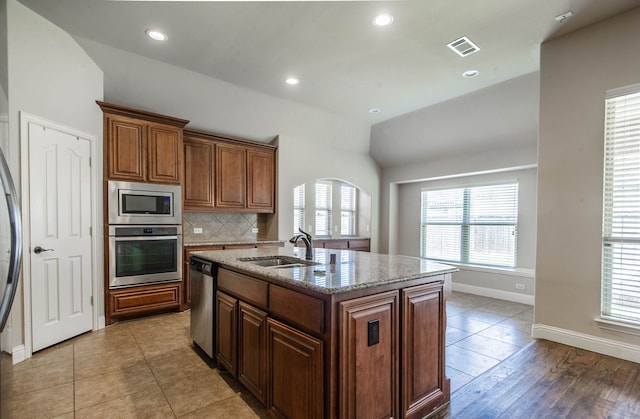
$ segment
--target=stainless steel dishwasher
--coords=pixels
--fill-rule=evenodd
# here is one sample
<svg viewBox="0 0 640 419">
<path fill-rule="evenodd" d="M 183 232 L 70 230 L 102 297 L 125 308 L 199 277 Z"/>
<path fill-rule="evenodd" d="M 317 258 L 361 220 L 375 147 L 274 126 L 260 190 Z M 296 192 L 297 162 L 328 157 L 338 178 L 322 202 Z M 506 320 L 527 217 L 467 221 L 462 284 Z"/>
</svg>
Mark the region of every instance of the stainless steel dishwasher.
<svg viewBox="0 0 640 419">
<path fill-rule="evenodd" d="M 212 270 L 212 262 L 211 262 L 192 256 L 190 260 L 191 298 L 191 319 L 190 332 L 193 343 L 211 358 L 214 359 L 214 327 L 215 327 L 213 306 L 215 289 Z"/>
</svg>

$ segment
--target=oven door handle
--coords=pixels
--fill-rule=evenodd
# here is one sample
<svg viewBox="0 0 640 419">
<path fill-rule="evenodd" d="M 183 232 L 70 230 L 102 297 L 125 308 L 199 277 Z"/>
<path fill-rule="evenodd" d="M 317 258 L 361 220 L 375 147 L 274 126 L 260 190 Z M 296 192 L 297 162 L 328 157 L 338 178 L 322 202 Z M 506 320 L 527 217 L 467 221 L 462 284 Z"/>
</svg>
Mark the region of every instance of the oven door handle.
<svg viewBox="0 0 640 419">
<path fill-rule="evenodd" d="M 112 236 L 110 237 L 116 241 L 138 241 L 159 240 L 177 240 L 179 236 Z"/>
</svg>

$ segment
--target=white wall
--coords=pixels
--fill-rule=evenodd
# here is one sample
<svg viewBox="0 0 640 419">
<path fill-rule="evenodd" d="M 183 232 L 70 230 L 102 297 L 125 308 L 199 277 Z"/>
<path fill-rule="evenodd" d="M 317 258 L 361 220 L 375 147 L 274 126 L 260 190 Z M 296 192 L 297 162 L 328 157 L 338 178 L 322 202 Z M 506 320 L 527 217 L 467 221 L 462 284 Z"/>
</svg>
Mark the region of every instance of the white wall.
<svg viewBox="0 0 640 419">
<path fill-rule="evenodd" d="M 604 98 L 607 90 L 640 82 L 640 50 L 637 43 L 640 38 L 640 7 L 628 12 L 543 44 L 541 50 L 541 80 L 538 182 L 537 283 L 535 303 L 534 335 L 627 358 L 640 363 L 640 347 L 637 336 L 601 329 L 594 320 L 600 312 L 602 204 L 604 127 Z"/>
<path fill-rule="evenodd" d="M 512 90 L 518 92 L 518 98 L 508 98 L 509 102 L 525 101 L 523 109 L 535 108 L 538 101 L 538 75 L 528 75 L 481 91 L 467 97 L 461 97 L 441 105 L 435 105 L 410 114 L 412 133 L 406 134 L 407 127 L 405 118 L 401 117 L 378 124 L 372 128 L 372 135 L 378 143 L 386 141 L 395 144 L 403 144 L 403 135 L 408 135 L 412 138 L 421 137 L 426 142 L 430 141 L 453 142 L 460 136 L 476 135 L 483 140 L 484 150 L 449 150 L 444 154 L 436 154 L 420 162 L 384 168 L 381 182 L 380 203 L 380 251 L 395 254 L 407 254 L 417 256 L 419 251 L 420 188 L 427 185 L 482 182 L 488 180 L 521 178 L 523 190 L 520 198 L 522 207 L 519 229 L 518 267 L 528 271 L 523 274 L 518 272 L 505 278 L 503 273 L 462 270 L 453 276 L 454 285 L 467 286 L 466 291 L 531 303 L 535 287 L 535 281 L 532 270 L 535 264 L 536 222 L 535 210 L 536 202 L 537 124 L 526 123 L 510 126 L 509 130 L 514 137 L 512 146 L 504 145 L 505 139 L 501 133 L 495 143 L 491 142 L 492 124 L 476 124 L 476 134 L 470 134 L 468 128 L 459 123 L 450 123 L 446 131 L 441 130 L 436 139 L 430 136 L 430 125 L 438 118 L 453 121 L 457 119 L 456 111 L 467 99 L 476 104 L 486 103 L 490 106 L 495 106 L 494 95 L 501 98 L 501 103 Z M 525 285 L 525 290 L 515 290 L 516 283 Z M 525 120 L 537 120 L 537 115 L 532 115 Z M 468 115 L 473 122 L 478 115 Z M 471 138 L 464 141 L 473 142 L 477 139 Z M 493 112 L 500 112 L 499 105 Z"/>
<path fill-rule="evenodd" d="M 9 149 L 9 160 L 17 190 L 21 188 L 19 177 L 20 160 L 19 121 L 19 112 L 25 112 L 94 135 L 97 139 L 97 149 L 102 150 L 102 115 L 94 100 L 101 100 L 103 93 L 103 73 L 68 34 L 22 5 L 15 0 L 7 0 L 8 60 L 8 93 L 10 130 Z M 14 348 L 24 343 L 23 318 L 23 298 L 30 298 L 22 295 L 20 286 L 12 311 L 12 344 Z M 95 251 L 101 267 L 103 250 L 101 246 Z M 100 313 L 104 313 L 102 298 L 96 298 Z M 96 296 L 103 296 L 103 288 L 93 290 Z M 102 163 L 96 161 L 98 173 L 102 172 Z M 96 226 L 95 231 L 101 236 L 102 226 Z M 98 272 L 100 286 L 102 286 L 102 272 Z M 102 219 L 102 209 L 99 205 L 99 219 Z M 101 189 L 96 194 L 102 196 Z"/>
<path fill-rule="evenodd" d="M 535 168 L 517 170 L 419 182 L 403 183 L 398 185 L 398 219 L 403 221 L 398 223 L 398 234 L 397 253 L 420 257 L 421 193 L 423 189 L 432 188 L 451 188 L 469 186 L 476 184 L 517 181 L 519 185 L 518 208 L 518 233 L 516 266 L 519 271 L 514 274 L 508 271 L 502 271 L 460 267 L 460 272 L 455 274 L 453 279 L 457 285 L 462 284 L 520 294 L 527 296 L 533 296 L 535 283 L 532 273 L 535 266 L 536 228 L 536 208 L 537 176 Z M 516 289 L 516 284 L 524 285 L 525 289 Z M 525 300 L 532 302 L 530 298 Z"/>
<path fill-rule="evenodd" d="M 317 178 L 337 178 L 356 185 L 371 195 L 373 202 L 378 203 L 380 170 L 369 154 L 369 127 L 365 122 L 352 120 L 298 103 L 273 97 L 176 67 L 84 39 L 78 40 L 105 72 L 105 97 L 107 101 L 191 120 L 188 127 L 260 141 L 278 138 L 278 186 L 277 217 L 273 222 L 270 239 L 288 239 L 291 235 L 293 199 L 292 192 L 295 186 Z M 373 224 L 377 226 L 378 208 L 374 203 Z M 371 233 L 373 243 L 378 238 L 375 229 Z"/>
</svg>

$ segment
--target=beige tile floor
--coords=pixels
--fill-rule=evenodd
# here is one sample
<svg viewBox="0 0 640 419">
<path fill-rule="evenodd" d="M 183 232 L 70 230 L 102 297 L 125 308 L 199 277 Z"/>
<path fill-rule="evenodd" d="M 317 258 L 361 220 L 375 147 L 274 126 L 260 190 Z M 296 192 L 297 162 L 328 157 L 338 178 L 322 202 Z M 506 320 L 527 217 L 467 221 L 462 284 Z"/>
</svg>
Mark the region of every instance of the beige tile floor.
<svg viewBox="0 0 640 419">
<path fill-rule="evenodd" d="M 189 335 L 190 312 L 165 314 L 118 323 L 100 331 L 88 333 L 39 352 L 24 362 L 11 366 L 9 355 L 3 355 L 3 379 L 0 400 L 1 418 L 266 418 L 266 411 L 235 380 L 211 368 L 194 352 Z M 453 392 L 529 343 L 532 310 L 529 306 L 453 292 L 448 304 L 447 351 L 447 372 L 452 381 Z"/>
</svg>

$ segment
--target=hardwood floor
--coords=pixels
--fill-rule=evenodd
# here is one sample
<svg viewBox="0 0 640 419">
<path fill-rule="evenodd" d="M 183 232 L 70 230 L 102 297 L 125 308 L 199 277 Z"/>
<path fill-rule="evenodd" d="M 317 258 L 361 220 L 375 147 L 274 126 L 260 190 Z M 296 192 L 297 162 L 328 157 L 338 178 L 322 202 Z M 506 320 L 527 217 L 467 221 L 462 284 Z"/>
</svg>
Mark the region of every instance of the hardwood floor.
<svg viewBox="0 0 640 419">
<path fill-rule="evenodd" d="M 453 394 L 449 405 L 432 417 L 439 419 L 462 418 L 580 418 L 640 418 L 640 365 L 635 363 L 544 340 L 535 340 L 519 352 L 483 374 Z"/>
<path fill-rule="evenodd" d="M 47 418 L 135 418 L 146 417 L 228 419 L 260 419 L 269 417 L 266 409 L 231 376 L 207 365 L 193 349 L 189 332 L 190 312 L 164 314 L 117 323 L 99 331 L 90 332 L 41 351 L 19 364 L 11 365 L 11 355 L 1 354 L 2 369 L 0 403 L 0 418 L 20 419 Z M 532 307 L 524 305 L 454 292 L 447 304 L 448 319 L 446 356 L 447 374 L 451 379 L 452 392 L 451 403 L 432 417 L 438 419 L 511 418 L 558 419 L 640 418 L 640 364 L 630 362 L 543 340 L 531 341 L 529 334 L 532 318 Z"/>
</svg>

